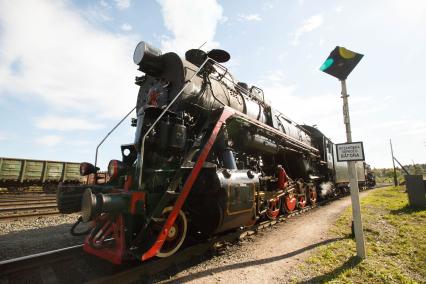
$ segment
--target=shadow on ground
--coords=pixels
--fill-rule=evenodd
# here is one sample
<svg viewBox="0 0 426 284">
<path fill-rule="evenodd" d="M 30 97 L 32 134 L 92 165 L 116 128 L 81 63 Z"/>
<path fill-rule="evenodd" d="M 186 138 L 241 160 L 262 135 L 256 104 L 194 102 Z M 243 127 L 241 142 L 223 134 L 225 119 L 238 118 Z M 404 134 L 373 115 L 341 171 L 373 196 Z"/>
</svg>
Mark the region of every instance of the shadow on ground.
<svg viewBox="0 0 426 284">
<path fill-rule="evenodd" d="M 72 224 L 63 224 L 59 225 L 55 225 L 48 227 L 24 230 L 11 232 L 0 236 L 0 261 L 8 259 L 51 250 L 58 249 L 69 246 L 80 244 L 83 242 L 84 237 L 75 237 L 71 236 L 70 231 Z"/>
<path fill-rule="evenodd" d="M 390 213 L 396 215 L 410 214 L 426 210 L 426 207 L 410 207 L 410 205 L 408 204 L 403 207 L 398 209 L 392 210 L 391 209 Z"/>
<path fill-rule="evenodd" d="M 339 267 L 323 275 L 317 276 L 307 280 L 299 282 L 297 283 L 324 283 L 332 280 L 339 276 L 340 274 L 349 269 L 353 268 L 361 262 L 361 258 L 360 258 L 356 256 L 352 256 L 344 263 Z"/>
<path fill-rule="evenodd" d="M 320 246 L 324 245 L 341 240 L 349 238 L 349 236 L 345 237 L 328 239 L 314 244 L 313 244 L 292 252 L 282 255 L 263 259 L 250 261 L 239 263 L 232 264 L 219 267 L 198 272 L 190 275 L 184 276 L 167 281 L 164 283 L 181 283 L 193 280 L 204 277 L 210 275 L 230 270 L 243 268 L 247 267 L 271 263 L 292 257 Z"/>
</svg>

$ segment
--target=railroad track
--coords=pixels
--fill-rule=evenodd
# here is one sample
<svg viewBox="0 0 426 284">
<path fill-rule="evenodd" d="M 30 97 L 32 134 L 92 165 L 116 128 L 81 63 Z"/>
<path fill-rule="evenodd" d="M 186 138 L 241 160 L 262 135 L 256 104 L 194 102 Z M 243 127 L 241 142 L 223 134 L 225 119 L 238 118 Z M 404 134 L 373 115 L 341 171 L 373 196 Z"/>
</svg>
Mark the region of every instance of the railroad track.
<svg viewBox="0 0 426 284">
<path fill-rule="evenodd" d="M 38 199 L 49 198 L 53 198 L 57 195 L 56 194 L 52 194 L 40 193 L 36 194 L 32 193 L 18 193 L 14 194 L 8 193 L 0 193 L 0 199 L 9 199 L 7 198 L 16 199 Z"/>
<path fill-rule="evenodd" d="M 0 195 L 0 221 L 3 220 L 21 219 L 25 218 L 59 214 L 56 203 L 56 197 L 53 195 L 41 195 L 43 196 L 35 195 L 20 194 L 18 195 Z"/>
<path fill-rule="evenodd" d="M 203 256 L 215 254 L 226 246 L 222 244 L 231 243 L 243 239 L 277 223 L 282 222 L 291 217 L 295 216 L 313 208 L 306 208 L 292 214 L 273 221 L 265 221 L 247 229 L 238 230 L 234 232 L 214 237 L 209 240 L 189 246 L 179 251 L 171 257 L 165 258 L 154 258 L 142 263 L 135 261 L 130 262 L 122 266 L 115 266 L 108 262 L 87 254 L 82 249 L 82 245 L 75 246 L 27 256 L 8 260 L 0 262 L 0 283 L 80 283 L 84 282 L 95 283 L 122 283 L 137 282 L 143 280 L 149 279 L 153 276 L 178 265 L 183 265 L 188 264 L 192 260 L 200 261 Z"/>
<path fill-rule="evenodd" d="M 266 229 L 303 213 L 325 205 L 345 196 L 338 196 L 331 199 L 319 202 L 315 205 L 304 208 L 287 215 L 281 216 L 275 220 L 263 221 L 251 227 L 238 230 L 222 235 L 216 236 L 202 243 L 196 243 L 181 250 L 171 257 L 165 258 L 154 258 L 142 263 L 134 261 L 121 266 L 115 266 L 108 262 L 84 253 L 81 245 L 48 252 L 4 261 L 0 262 L 0 283 L 32 282 L 47 283 L 80 283 L 84 282 L 95 283 L 113 283 L 146 282 L 154 276 L 172 269 L 177 266 L 187 268 L 218 252 L 224 248 L 226 243 L 234 243 Z"/>
</svg>

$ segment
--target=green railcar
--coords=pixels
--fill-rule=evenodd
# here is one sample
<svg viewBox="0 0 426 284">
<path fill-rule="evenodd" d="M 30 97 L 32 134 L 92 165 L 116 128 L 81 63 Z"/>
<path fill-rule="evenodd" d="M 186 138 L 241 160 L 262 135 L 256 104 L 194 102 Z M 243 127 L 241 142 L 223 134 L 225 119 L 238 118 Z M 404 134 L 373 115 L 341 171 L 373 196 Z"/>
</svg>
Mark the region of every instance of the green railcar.
<svg viewBox="0 0 426 284">
<path fill-rule="evenodd" d="M 42 186 L 44 191 L 49 192 L 55 191 L 59 183 L 73 183 L 78 184 L 82 182 L 82 179 L 79 172 L 79 163 L 55 161 L 10 158 L 0 157 L 0 188 L 5 188 L 9 191 L 22 191 L 32 186 Z"/>
</svg>

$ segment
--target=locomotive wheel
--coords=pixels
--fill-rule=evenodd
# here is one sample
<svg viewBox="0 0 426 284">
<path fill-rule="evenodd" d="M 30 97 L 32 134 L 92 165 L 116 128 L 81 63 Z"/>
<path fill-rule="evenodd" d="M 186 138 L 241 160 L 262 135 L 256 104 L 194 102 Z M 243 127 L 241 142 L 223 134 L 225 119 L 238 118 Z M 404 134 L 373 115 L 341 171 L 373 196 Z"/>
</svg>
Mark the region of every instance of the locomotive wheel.
<svg viewBox="0 0 426 284">
<path fill-rule="evenodd" d="M 314 185 L 310 186 L 309 187 L 309 200 L 311 205 L 315 205 L 317 201 L 317 195 L 316 186 Z"/>
<path fill-rule="evenodd" d="M 283 198 L 283 204 L 284 212 L 289 213 L 293 212 L 295 209 L 297 204 L 297 200 L 293 194 L 289 194 Z"/>
<path fill-rule="evenodd" d="M 280 202 L 280 198 L 277 197 L 269 201 L 268 208 L 266 212 L 266 216 L 271 220 L 275 220 L 278 216 L 280 212 L 281 205 Z"/>
<path fill-rule="evenodd" d="M 303 208 L 305 207 L 307 202 L 306 201 L 306 197 L 304 196 L 300 196 L 298 202 L 298 203 L 299 208 Z"/>
<path fill-rule="evenodd" d="M 181 209 L 174 223 L 171 227 L 165 240 L 162 247 L 157 254 L 157 257 L 164 258 L 173 255 L 182 245 L 186 237 L 187 231 L 187 219 L 184 212 Z M 162 219 L 166 220 L 169 213 L 173 210 L 172 205 L 163 209 L 162 215 Z"/>
</svg>

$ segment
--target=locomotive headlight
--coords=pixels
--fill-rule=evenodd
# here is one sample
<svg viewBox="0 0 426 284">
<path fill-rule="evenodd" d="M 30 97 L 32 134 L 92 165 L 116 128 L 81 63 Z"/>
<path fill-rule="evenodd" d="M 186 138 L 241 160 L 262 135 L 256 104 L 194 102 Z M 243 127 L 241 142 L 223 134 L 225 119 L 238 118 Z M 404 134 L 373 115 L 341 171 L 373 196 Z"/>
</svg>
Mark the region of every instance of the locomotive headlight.
<svg viewBox="0 0 426 284">
<path fill-rule="evenodd" d="M 162 67 L 162 61 L 161 59 L 162 51 L 142 41 L 136 46 L 133 57 L 134 63 L 139 66 L 139 70 L 153 76 L 157 76 L 161 73 Z"/>
<path fill-rule="evenodd" d="M 95 166 L 93 164 L 86 162 L 84 162 L 80 164 L 80 174 L 81 176 L 85 176 L 96 172 Z"/>
<path fill-rule="evenodd" d="M 126 174 L 127 170 L 127 166 L 122 162 L 118 160 L 112 160 L 109 162 L 108 169 L 108 173 L 111 178 L 115 178 L 122 175 Z"/>
<path fill-rule="evenodd" d="M 158 49 L 154 47 L 143 41 L 141 41 L 136 47 L 134 52 L 133 59 L 135 64 L 140 65 L 147 59 L 147 60 L 161 56 L 162 54 L 161 50 Z"/>
</svg>

